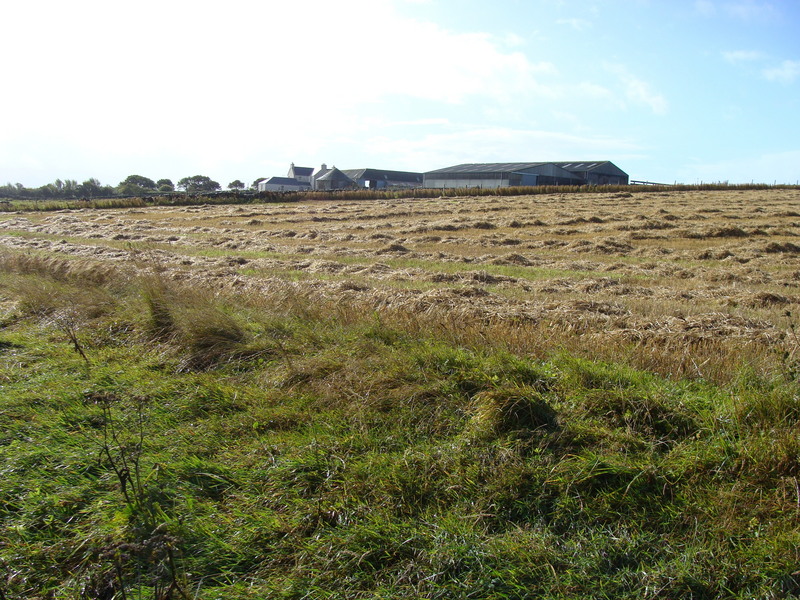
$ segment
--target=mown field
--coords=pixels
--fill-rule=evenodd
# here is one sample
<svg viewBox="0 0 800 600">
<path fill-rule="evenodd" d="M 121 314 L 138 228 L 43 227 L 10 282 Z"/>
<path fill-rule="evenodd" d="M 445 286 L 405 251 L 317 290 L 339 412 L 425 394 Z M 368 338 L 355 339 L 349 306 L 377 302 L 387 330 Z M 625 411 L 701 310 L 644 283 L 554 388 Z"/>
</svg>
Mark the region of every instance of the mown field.
<svg viewBox="0 0 800 600">
<path fill-rule="evenodd" d="M 800 596 L 800 360 L 797 332 L 800 277 L 800 189 L 650 191 L 508 196 L 16 212 L 0 213 L 0 565 L 0 598 L 725 598 L 788 598 Z"/>
</svg>

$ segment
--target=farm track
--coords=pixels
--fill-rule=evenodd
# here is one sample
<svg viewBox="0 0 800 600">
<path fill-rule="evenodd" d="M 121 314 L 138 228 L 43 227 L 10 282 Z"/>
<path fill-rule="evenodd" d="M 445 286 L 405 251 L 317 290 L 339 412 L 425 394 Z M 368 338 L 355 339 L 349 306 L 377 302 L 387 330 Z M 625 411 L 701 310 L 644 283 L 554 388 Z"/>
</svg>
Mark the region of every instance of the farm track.
<svg viewBox="0 0 800 600">
<path fill-rule="evenodd" d="M 778 190 L 592 194 L 381 201 L 313 202 L 285 205 L 208 206 L 114 210 L 79 210 L 48 213 L 6 213 L 0 216 L 0 247 L 22 252 L 108 264 L 123 270 L 159 270 L 176 279 L 201 283 L 214 289 L 261 293 L 292 289 L 305 295 L 373 310 L 384 309 L 442 316 L 457 322 L 480 321 L 530 323 L 606 343 L 616 341 L 643 344 L 691 344 L 701 341 L 774 344 L 793 334 L 793 316 L 800 299 L 800 190 Z"/>
</svg>

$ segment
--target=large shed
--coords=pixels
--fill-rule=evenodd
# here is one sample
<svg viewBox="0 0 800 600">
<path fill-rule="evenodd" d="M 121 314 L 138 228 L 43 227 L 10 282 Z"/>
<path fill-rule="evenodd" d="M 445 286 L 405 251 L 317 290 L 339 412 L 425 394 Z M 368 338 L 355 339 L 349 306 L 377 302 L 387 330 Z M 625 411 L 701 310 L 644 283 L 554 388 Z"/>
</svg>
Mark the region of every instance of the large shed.
<svg viewBox="0 0 800 600">
<path fill-rule="evenodd" d="M 628 185 L 630 176 L 610 161 L 596 161 L 594 162 L 557 162 L 553 164 L 568 171 L 574 175 L 582 179 L 584 184 L 593 185 Z"/>
<path fill-rule="evenodd" d="M 463 187 L 494 188 L 522 186 L 555 185 L 580 185 L 606 183 L 628 183 L 628 175 L 608 161 L 593 161 L 555 163 L 551 162 L 505 163 L 467 163 L 424 173 L 424 188 L 459 188 Z"/>
<path fill-rule="evenodd" d="M 341 171 L 346 175 L 360 187 L 372 189 L 399 188 L 418 188 L 423 186 L 423 173 L 377 169 L 371 168 L 365 168 L 363 169 L 350 169 Z"/>
</svg>

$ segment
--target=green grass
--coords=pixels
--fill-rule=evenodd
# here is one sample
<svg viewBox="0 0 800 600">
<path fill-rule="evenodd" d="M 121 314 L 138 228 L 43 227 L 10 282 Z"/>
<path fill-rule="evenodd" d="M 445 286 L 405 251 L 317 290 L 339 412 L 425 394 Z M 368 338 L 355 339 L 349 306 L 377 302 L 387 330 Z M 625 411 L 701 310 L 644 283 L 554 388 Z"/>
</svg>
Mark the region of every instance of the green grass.
<svg viewBox="0 0 800 600">
<path fill-rule="evenodd" d="M 728 385 L 663 376 L 557 349 L 536 360 L 409 319 L 316 305 L 286 297 L 218 297 L 156 278 L 130 280 L 45 262 L 6 259 L 0 289 L 0 561 L 6 574 L 0 589 L 5 598 L 257 598 L 786 598 L 800 595 L 800 441 L 800 386 L 793 376 L 776 377 L 742 367 Z M 70 329 L 52 315 L 69 314 Z"/>
</svg>

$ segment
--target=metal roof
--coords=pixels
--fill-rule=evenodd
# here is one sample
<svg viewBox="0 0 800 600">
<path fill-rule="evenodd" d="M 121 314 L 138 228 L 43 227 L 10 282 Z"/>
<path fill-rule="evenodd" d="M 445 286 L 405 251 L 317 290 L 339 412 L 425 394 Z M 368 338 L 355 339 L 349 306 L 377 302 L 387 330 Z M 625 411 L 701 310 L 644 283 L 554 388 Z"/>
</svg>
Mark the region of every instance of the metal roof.
<svg viewBox="0 0 800 600">
<path fill-rule="evenodd" d="M 589 171 L 595 169 L 600 166 L 608 163 L 608 161 L 593 161 L 591 162 L 585 161 L 583 162 L 554 162 L 553 164 L 570 171 Z"/>
<path fill-rule="evenodd" d="M 394 181 L 413 183 L 422 183 L 423 177 L 423 173 L 401 171 L 385 170 L 369 168 L 357 169 L 343 170 L 342 172 L 355 181 L 360 179 L 371 180 Z"/>
<path fill-rule="evenodd" d="M 507 163 L 469 163 L 457 165 L 427 172 L 426 174 L 459 173 L 509 173 L 516 172 L 545 165 L 554 165 L 560 168 L 573 173 L 592 171 L 601 168 L 609 168 L 615 172 L 625 173 L 609 161 L 545 161 L 547 162 Z"/>
<path fill-rule="evenodd" d="M 526 163 L 467 163 L 427 172 L 430 173 L 466 173 L 513 172 L 552 163 L 548 162 L 530 162 Z"/>
<path fill-rule="evenodd" d="M 301 182 L 294 178 L 284 177 L 271 177 L 271 178 L 261 183 L 276 185 L 290 185 L 304 187 L 310 187 L 310 184 L 307 182 Z"/>
</svg>

